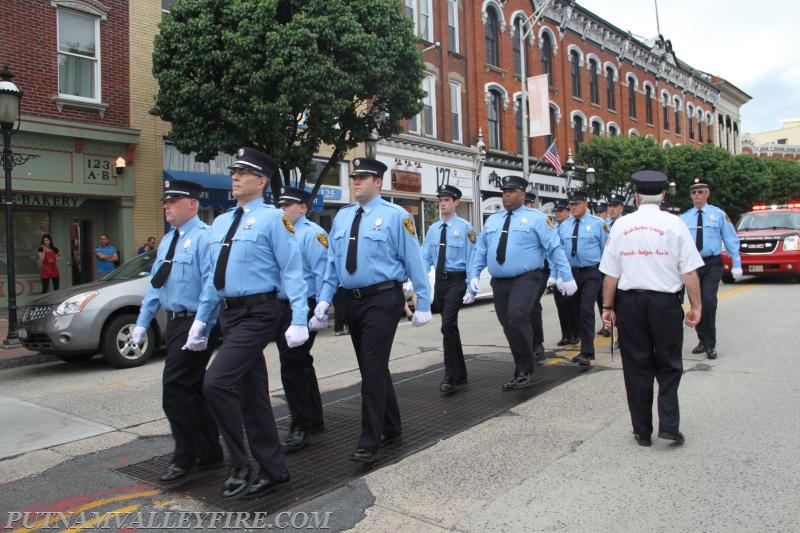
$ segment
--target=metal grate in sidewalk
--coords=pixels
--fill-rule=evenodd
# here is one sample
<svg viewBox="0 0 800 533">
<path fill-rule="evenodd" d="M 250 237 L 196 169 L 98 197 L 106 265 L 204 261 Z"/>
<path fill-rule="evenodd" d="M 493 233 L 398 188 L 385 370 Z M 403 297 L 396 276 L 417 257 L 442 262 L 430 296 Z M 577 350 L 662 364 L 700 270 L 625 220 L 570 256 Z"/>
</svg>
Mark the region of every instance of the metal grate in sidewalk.
<svg viewBox="0 0 800 533">
<path fill-rule="evenodd" d="M 585 369 L 571 365 L 537 366 L 533 388 L 512 392 L 502 392 L 499 386 L 513 376 L 513 362 L 490 359 L 468 360 L 469 384 L 451 396 L 443 397 L 437 392 L 442 370 L 429 371 L 395 383 L 403 424 L 402 442 L 380 449 L 375 465 L 365 466 L 350 460 L 349 455 L 355 447 L 359 436 L 361 400 L 358 394 L 325 405 L 326 432 L 312 436 L 312 446 L 287 456 L 288 466 L 292 479 L 287 486 L 260 499 L 225 501 L 220 495 L 227 468 L 193 474 L 175 484 L 159 484 L 158 479 L 170 462 L 171 455 L 160 456 L 116 470 L 127 476 L 199 499 L 224 511 L 265 511 L 271 514 L 290 509 L 305 501 L 329 492 L 375 469 L 395 462 L 506 411 L 527 400 L 582 374 Z M 278 421 L 279 434 L 283 436 L 288 432 L 289 419 L 285 417 Z M 258 473 L 258 465 L 252 464 L 253 472 Z"/>
</svg>

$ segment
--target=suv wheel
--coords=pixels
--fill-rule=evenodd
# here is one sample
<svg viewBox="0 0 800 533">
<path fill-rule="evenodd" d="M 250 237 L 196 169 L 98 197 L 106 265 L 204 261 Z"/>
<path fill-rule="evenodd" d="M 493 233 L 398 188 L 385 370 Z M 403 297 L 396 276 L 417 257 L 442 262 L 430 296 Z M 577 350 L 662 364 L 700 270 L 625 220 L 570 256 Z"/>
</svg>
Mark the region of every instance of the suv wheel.
<svg viewBox="0 0 800 533">
<path fill-rule="evenodd" d="M 155 348 L 155 335 L 150 327 L 148 328 L 146 342 L 141 346 L 130 343 L 130 336 L 136 324 L 137 315 L 125 314 L 116 317 L 109 322 L 105 329 L 101 343 L 103 356 L 110 365 L 119 368 L 128 368 L 143 365 L 152 355 Z"/>
</svg>

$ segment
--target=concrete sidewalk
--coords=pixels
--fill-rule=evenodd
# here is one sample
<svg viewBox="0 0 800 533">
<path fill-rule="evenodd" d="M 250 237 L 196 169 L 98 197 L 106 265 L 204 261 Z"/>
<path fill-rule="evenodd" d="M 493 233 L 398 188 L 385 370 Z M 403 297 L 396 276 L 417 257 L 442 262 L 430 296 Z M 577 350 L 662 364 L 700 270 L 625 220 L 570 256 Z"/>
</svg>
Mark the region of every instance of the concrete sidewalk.
<svg viewBox="0 0 800 533">
<path fill-rule="evenodd" d="M 26 349 L 20 344 L 14 346 L 8 347 L 3 343 L 0 347 L 0 370 L 22 366 L 54 361 L 58 360 L 55 356 L 33 352 Z M 0 319 L 0 342 L 5 342 L 8 330 L 8 323 L 7 319 Z"/>
</svg>

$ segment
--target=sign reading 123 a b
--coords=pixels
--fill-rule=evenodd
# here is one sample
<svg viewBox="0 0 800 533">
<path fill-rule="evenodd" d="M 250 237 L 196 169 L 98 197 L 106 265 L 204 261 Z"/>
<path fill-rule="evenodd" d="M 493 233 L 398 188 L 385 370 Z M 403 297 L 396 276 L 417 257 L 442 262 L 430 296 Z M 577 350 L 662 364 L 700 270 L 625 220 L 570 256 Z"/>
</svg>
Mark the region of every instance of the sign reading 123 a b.
<svg viewBox="0 0 800 533">
<path fill-rule="evenodd" d="M 116 176 L 114 173 L 114 165 L 111 159 L 92 157 L 86 157 L 84 169 L 84 183 L 96 183 L 111 184 L 116 182 Z"/>
</svg>

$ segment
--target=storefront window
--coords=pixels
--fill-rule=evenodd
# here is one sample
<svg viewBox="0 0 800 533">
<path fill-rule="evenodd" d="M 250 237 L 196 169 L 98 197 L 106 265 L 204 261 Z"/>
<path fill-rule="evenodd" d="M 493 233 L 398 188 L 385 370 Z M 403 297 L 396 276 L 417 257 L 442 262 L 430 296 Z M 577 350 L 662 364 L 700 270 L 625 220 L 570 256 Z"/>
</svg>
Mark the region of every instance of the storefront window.
<svg viewBox="0 0 800 533">
<path fill-rule="evenodd" d="M 50 214 L 46 211 L 31 211 L 15 210 L 13 214 L 14 245 L 16 276 L 33 276 L 38 278 L 39 272 L 37 264 L 37 251 L 41 244 L 41 238 L 43 234 L 50 233 Z M 0 235 L 4 236 L 0 244 L 0 273 L 4 278 L 7 274 L 6 264 L 7 254 L 5 234 L 6 235 L 5 215 L 0 220 Z M 54 246 L 64 250 L 68 249 L 68 244 L 54 242 Z"/>
</svg>

